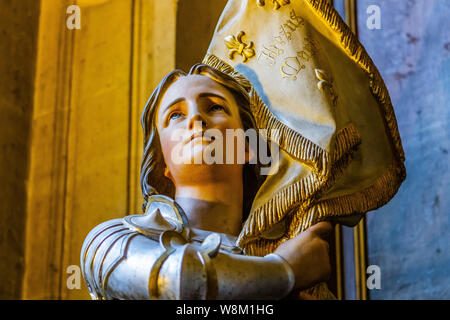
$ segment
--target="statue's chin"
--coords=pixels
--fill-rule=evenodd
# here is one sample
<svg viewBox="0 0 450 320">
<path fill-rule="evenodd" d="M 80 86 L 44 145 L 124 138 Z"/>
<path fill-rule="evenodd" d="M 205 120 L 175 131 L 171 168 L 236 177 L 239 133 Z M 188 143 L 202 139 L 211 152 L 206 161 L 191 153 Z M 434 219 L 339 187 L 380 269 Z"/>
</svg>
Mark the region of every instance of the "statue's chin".
<svg viewBox="0 0 450 320">
<path fill-rule="evenodd" d="M 216 164 L 218 163 L 208 164 L 204 163 L 196 164 L 192 162 L 191 164 L 184 164 L 179 166 L 175 175 L 175 188 L 179 188 L 179 184 L 192 186 L 196 185 L 200 187 L 214 183 L 230 182 L 230 180 L 239 179 L 242 175 L 242 167 L 237 165 L 223 164 Z"/>
</svg>

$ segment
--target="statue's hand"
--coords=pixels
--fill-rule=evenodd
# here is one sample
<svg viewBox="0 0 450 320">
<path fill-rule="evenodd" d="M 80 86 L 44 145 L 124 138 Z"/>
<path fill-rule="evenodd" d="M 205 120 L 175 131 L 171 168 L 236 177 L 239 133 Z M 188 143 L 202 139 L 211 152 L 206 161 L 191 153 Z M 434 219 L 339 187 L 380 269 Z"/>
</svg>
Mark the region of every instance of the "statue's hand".
<svg viewBox="0 0 450 320">
<path fill-rule="evenodd" d="M 326 281 L 330 277 L 331 270 L 328 239 L 332 231 L 331 223 L 327 222 L 320 222 L 306 230 L 297 236 L 282 243 L 274 253 L 282 257 L 287 261 L 294 271 L 296 282 L 295 289 L 306 289 L 320 282 Z"/>
</svg>

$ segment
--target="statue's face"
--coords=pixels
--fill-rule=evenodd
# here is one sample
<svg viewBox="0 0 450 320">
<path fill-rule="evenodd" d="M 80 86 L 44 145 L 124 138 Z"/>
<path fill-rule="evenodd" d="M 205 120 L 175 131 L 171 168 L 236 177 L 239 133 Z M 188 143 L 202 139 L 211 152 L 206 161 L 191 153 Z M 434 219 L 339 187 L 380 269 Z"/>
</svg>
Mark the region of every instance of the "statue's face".
<svg viewBox="0 0 450 320">
<path fill-rule="evenodd" d="M 206 130 L 215 129 L 221 131 L 225 146 L 226 129 L 243 129 L 236 101 L 230 91 L 206 76 L 198 75 L 190 75 L 179 79 L 168 88 L 163 97 L 157 111 L 157 126 L 166 167 L 166 175 L 176 184 L 202 180 L 204 182 L 209 180 L 220 179 L 220 176 L 231 174 L 233 170 L 241 172 L 243 164 L 211 164 L 194 162 L 195 157 L 201 157 L 204 150 L 212 143 L 213 139 L 202 137 Z M 184 159 L 182 164 L 179 159 L 174 158 L 174 154 L 179 154 L 180 148 L 189 148 L 188 156 L 192 159 Z"/>
</svg>

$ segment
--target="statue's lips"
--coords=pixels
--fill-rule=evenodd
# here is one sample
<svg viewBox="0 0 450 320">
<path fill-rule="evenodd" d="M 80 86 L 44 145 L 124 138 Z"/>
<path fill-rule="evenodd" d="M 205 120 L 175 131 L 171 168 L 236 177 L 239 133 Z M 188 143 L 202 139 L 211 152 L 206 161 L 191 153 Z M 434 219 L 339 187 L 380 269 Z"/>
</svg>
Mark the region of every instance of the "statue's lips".
<svg viewBox="0 0 450 320">
<path fill-rule="evenodd" d="M 200 131 L 193 134 L 187 139 L 186 139 L 184 143 L 185 145 L 190 143 L 201 142 L 209 143 L 215 140 L 215 137 L 208 134 L 202 131 Z"/>
</svg>

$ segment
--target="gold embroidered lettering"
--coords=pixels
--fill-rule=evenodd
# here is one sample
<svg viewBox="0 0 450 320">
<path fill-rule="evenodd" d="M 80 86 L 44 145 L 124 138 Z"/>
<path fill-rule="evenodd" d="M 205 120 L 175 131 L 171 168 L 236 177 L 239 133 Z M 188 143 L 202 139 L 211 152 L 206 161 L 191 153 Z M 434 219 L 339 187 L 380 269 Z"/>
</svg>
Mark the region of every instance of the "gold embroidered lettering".
<svg viewBox="0 0 450 320">
<path fill-rule="evenodd" d="M 285 59 L 284 59 L 280 67 L 280 72 L 283 78 L 292 78 L 290 79 L 295 80 L 297 79 L 297 75 L 300 71 L 301 69 L 305 69 L 305 65 L 301 64 L 298 58 L 296 57 L 289 57 Z"/>
<path fill-rule="evenodd" d="M 272 45 L 268 46 L 264 46 L 259 56 L 258 55 L 258 59 L 262 56 L 260 55 L 264 55 L 264 57 L 270 61 L 270 65 L 274 65 L 276 61 L 275 60 L 279 55 L 284 53 L 284 49 L 280 48 L 279 48 L 275 45 Z"/>
</svg>

